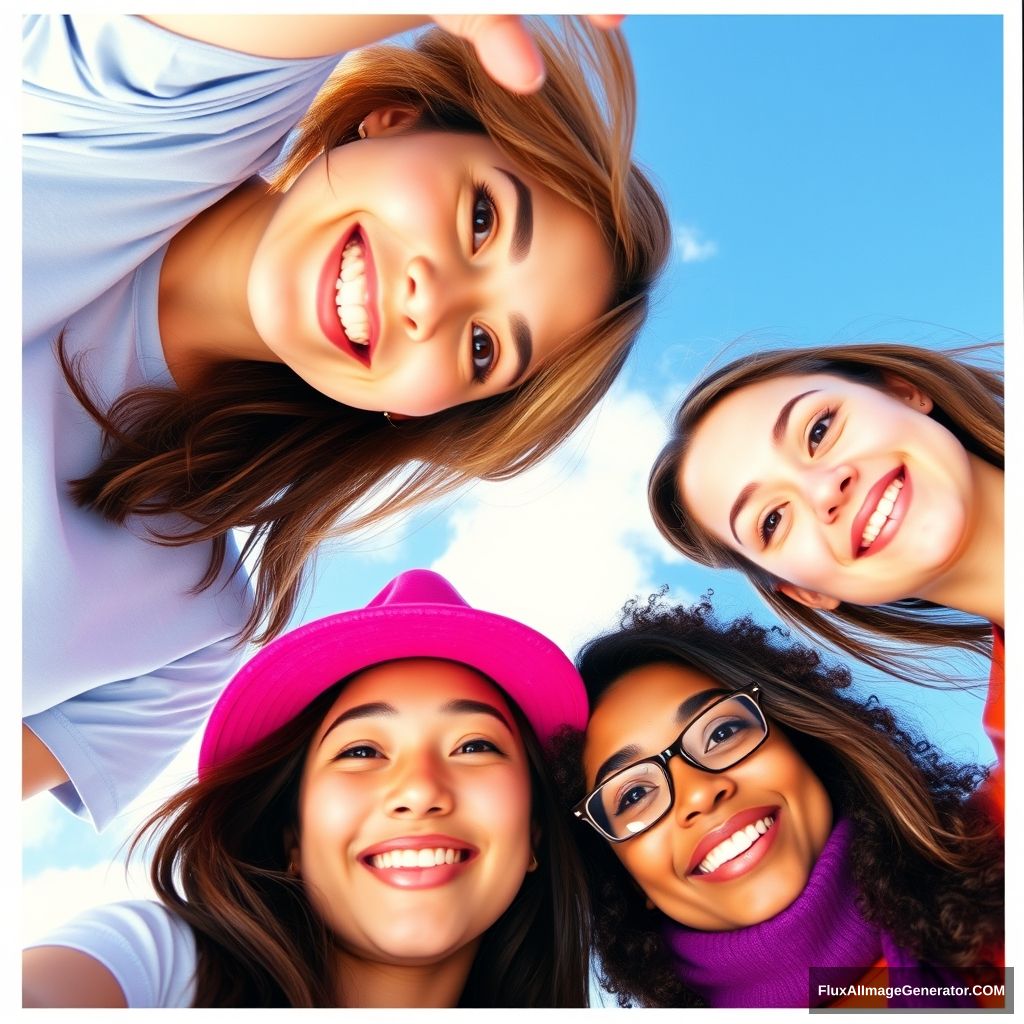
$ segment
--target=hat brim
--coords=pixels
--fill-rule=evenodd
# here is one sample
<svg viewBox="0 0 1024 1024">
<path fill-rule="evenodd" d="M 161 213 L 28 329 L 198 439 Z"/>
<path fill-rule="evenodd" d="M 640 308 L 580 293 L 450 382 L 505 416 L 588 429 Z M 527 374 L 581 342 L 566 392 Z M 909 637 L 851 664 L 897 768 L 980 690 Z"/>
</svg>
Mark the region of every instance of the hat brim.
<svg viewBox="0 0 1024 1024">
<path fill-rule="evenodd" d="M 542 743 L 547 743 L 562 724 L 585 729 L 588 708 L 585 690 L 571 661 L 551 640 L 520 622 L 474 608 L 443 604 L 410 604 L 399 606 L 365 608 L 333 615 L 299 627 L 266 646 L 239 670 L 214 707 L 203 737 L 199 761 L 200 773 L 246 750 L 281 727 L 333 684 L 357 672 L 383 662 L 409 658 L 435 658 L 465 663 L 497 683 L 521 709 Z"/>
</svg>

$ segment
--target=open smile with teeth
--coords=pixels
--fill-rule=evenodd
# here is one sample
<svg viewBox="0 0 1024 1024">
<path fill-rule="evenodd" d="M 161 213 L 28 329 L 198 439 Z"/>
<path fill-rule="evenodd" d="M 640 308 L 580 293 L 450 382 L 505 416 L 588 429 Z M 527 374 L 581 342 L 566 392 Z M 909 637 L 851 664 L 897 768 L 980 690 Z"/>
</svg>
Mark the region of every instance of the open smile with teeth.
<svg viewBox="0 0 1024 1024">
<path fill-rule="evenodd" d="M 775 816 L 765 816 L 735 833 L 713 848 L 700 863 L 694 874 L 710 874 L 723 864 L 732 860 L 750 848 L 775 825 Z"/>
<path fill-rule="evenodd" d="M 372 866 L 379 869 L 410 868 L 426 868 L 461 862 L 469 858 L 469 851 L 464 849 L 440 848 L 412 850 L 414 849 L 396 850 L 374 855 L 368 859 Z"/>
<path fill-rule="evenodd" d="M 336 301 L 339 321 L 345 334 L 352 343 L 365 347 L 369 345 L 370 333 L 370 320 L 367 304 L 369 298 L 364 247 L 361 239 L 357 236 L 352 238 L 344 248 L 336 288 Z"/>
<path fill-rule="evenodd" d="M 886 488 L 875 509 L 870 516 L 864 529 L 861 541 L 861 550 L 868 548 L 876 539 L 894 509 L 896 501 L 904 484 L 902 475 L 895 478 Z"/>
</svg>

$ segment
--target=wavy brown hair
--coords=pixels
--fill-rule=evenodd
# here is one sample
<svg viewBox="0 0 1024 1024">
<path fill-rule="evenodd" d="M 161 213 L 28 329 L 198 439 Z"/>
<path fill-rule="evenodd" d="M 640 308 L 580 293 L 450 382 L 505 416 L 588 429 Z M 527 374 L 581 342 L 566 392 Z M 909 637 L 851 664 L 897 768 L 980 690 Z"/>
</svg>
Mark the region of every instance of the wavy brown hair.
<svg viewBox="0 0 1024 1024">
<path fill-rule="evenodd" d="M 630 159 L 635 117 L 635 82 L 623 34 L 569 21 L 562 36 L 540 23 L 532 26 L 548 70 L 544 88 L 530 96 L 513 95 L 494 83 L 482 69 L 469 43 L 436 29 L 420 36 L 412 47 L 378 46 L 354 52 L 339 65 L 299 125 L 297 139 L 272 186 L 282 190 L 316 155 L 356 139 L 359 121 L 384 104 L 408 105 L 421 111 L 418 129 L 486 134 L 513 161 L 596 221 L 613 257 L 613 300 L 604 315 L 568 339 L 560 355 L 511 392 L 392 426 L 381 415 L 345 407 L 318 392 L 283 365 L 244 361 L 221 364 L 189 392 L 149 387 L 130 390 L 102 411 L 83 384 L 87 367 L 69 359 L 59 339 L 57 353 L 72 392 L 105 432 L 103 460 L 89 475 L 71 482 L 74 499 L 113 522 L 178 513 L 186 521 L 172 533 L 151 531 L 152 540 L 170 546 L 212 541 L 210 564 L 197 589 L 212 585 L 225 561 L 227 532 L 238 527 L 251 531 L 235 569 L 250 552 L 257 559 L 256 600 L 240 638 L 265 641 L 282 632 L 296 603 L 305 563 L 318 544 L 329 535 L 362 530 L 477 479 L 500 480 L 519 474 L 553 451 L 583 420 L 617 377 L 648 313 L 649 293 L 669 251 L 670 229 L 665 206 L 649 180 Z"/>
<path fill-rule="evenodd" d="M 333 935 L 308 900 L 303 881 L 289 872 L 286 837 L 298 822 L 298 794 L 304 760 L 313 735 L 346 683 L 329 688 L 288 723 L 258 745 L 204 772 L 203 777 L 170 799 L 146 821 L 130 845 L 133 853 L 149 837 L 157 837 L 150 875 L 159 899 L 191 927 L 197 947 L 195 1007 L 324 1007 L 337 1005 Z M 533 847 L 539 867 L 527 874 L 513 902 L 483 936 L 460 1001 L 460 1007 L 578 1007 L 587 1005 L 588 945 L 586 894 L 577 854 L 533 729 L 511 698 L 506 698 L 527 750 L 537 837 Z"/>
<path fill-rule="evenodd" d="M 991 626 L 959 612 L 911 597 L 877 607 L 842 603 L 834 611 L 806 607 L 776 589 L 779 579 L 709 534 L 689 511 L 677 483 L 678 471 L 696 429 L 712 408 L 726 396 L 750 384 L 785 375 L 828 374 L 884 390 L 886 373 L 900 376 L 928 394 L 935 406 L 929 415 L 952 432 L 968 452 L 1001 469 L 1004 463 L 1003 373 L 966 361 L 988 345 L 939 351 L 891 343 L 872 343 L 772 350 L 741 357 L 700 380 L 681 401 L 669 439 L 652 468 L 648 491 L 649 503 L 656 525 L 673 547 L 695 562 L 712 567 L 737 569 L 745 574 L 757 592 L 782 619 L 807 635 L 883 671 L 919 684 L 947 677 L 943 669 L 932 669 L 923 658 L 929 648 L 951 646 L 987 656 L 991 653 Z"/>
<path fill-rule="evenodd" d="M 707 599 L 690 607 L 669 606 L 656 594 L 645 603 L 628 603 L 618 630 L 590 641 L 576 659 L 594 709 L 609 686 L 626 673 L 649 664 L 670 663 L 704 673 L 728 689 L 740 689 L 754 679 L 761 685 L 761 706 L 773 725 L 783 731 L 829 792 L 836 818 L 845 817 L 853 823 L 851 865 L 864 917 L 920 958 L 962 969 L 980 963 L 1003 940 L 1003 842 L 981 801 L 969 799 L 986 775 L 984 769 L 947 762 L 932 744 L 911 734 L 874 696 L 863 702 L 843 692 L 852 683 L 848 668 L 824 662 L 816 650 L 790 642 L 785 631 L 760 625 L 746 617 L 724 624 L 717 621 Z M 595 948 L 600 960 L 602 985 L 618 995 L 621 1005 L 674 1006 L 699 1005 L 698 997 L 681 984 L 663 936 L 664 915 L 645 909 L 644 896 L 604 839 L 581 822 L 576 834 L 591 896 Z M 575 805 L 588 791 L 582 761 L 584 733 L 566 728 L 555 738 L 552 768 L 566 807 Z"/>
</svg>

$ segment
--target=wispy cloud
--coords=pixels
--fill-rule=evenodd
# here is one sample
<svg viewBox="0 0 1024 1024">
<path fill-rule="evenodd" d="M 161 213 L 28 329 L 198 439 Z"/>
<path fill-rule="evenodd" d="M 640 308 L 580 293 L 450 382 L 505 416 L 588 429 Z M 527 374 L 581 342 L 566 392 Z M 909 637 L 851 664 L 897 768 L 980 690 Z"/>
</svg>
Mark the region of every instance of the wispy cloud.
<svg viewBox="0 0 1024 1024">
<path fill-rule="evenodd" d="M 646 395 L 619 385 L 562 453 L 513 480 L 476 486 L 450 514 L 451 543 L 431 567 L 449 577 L 469 603 L 516 618 L 547 634 L 571 655 L 590 636 L 615 624 L 619 608 L 627 598 L 656 589 L 668 574 L 662 560 L 673 556 L 651 522 L 646 500 L 646 479 L 650 467 L 663 442 L 666 428 L 663 416 Z"/>
<path fill-rule="evenodd" d="M 683 263 L 701 262 L 707 260 L 716 255 L 718 248 L 717 243 L 710 239 L 703 239 L 701 231 L 692 225 L 682 224 L 675 224 L 673 231 L 674 241 L 677 252 Z"/>
</svg>

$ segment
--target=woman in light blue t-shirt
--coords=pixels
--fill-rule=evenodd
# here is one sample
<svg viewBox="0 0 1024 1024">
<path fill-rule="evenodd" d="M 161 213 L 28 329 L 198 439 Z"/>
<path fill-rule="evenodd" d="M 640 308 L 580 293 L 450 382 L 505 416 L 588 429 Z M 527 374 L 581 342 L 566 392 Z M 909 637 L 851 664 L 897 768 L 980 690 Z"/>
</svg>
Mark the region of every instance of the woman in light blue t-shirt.
<svg viewBox="0 0 1024 1024">
<path fill-rule="evenodd" d="M 635 104 L 631 66 L 622 36 L 580 22 L 564 39 L 538 24 L 535 49 L 516 18 L 452 17 L 408 47 L 369 47 L 336 64 L 336 54 L 408 27 L 417 19 L 317 17 L 32 18 L 25 19 L 24 680 L 25 792 L 49 790 L 100 829 L 162 769 L 200 724 L 240 656 L 242 640 L 266 640 L 281 632 L 293 611 L 307 558 L 330 532 L 364 527 L 477 478 L 504 478 L 537 462 L 573 430 L 614 380 L 646 315 L 648 293 L 669 249 L 667 219 L 660 199 L 629 157 Z M 269 182 L 260 177 L 297 123 L 296 137 Z M 259 569 L 251 587 L 242 562 Z"/>
</svg>

